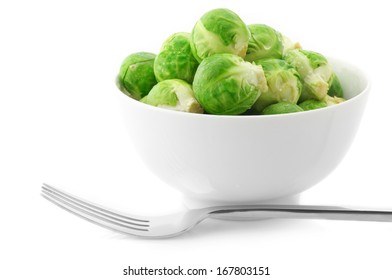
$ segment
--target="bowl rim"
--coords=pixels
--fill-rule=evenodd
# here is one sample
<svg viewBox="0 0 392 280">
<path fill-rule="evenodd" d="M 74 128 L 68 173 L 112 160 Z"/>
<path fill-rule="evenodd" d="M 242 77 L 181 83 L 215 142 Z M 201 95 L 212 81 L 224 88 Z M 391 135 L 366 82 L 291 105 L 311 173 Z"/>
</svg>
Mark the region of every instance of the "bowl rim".
<svg viewBox="0 0 392 280">
<path fill-rule="evenodd" d="M 117 94 L 123 95 L 127 101 L 135 104 L 135 106 L 141 106 L 145 109 L 163 113 L 164 114 L 171 114 L 184 116 L 197 118 L 218 119 L 233 119 L 237 120 L 252 119 L 261 119 L 284 118 L 296 116 L 304 116 L 308 114 L 318 114 L 325 111 L 330 111 L 335 110 L 342 107 L 348 106 L 364 95 L 370 92 L 371 85 L 371 81 L 369 75 L 363 69 L 348 61 L 337 58 L 327 56 L 328 61 L 332 60 L 332 67 L 334 67 L 334 62 L 337 61 L 341 64 L 347 66 L 357 72 L 361 78 L 364 78 L 366 83 L 364 89 L 353 97 L 341 103 L 335 105 L 317 109 L 318 110 L 311 110 L 299 112 L 281 114 L 261 115 L 218 115 L 214 114 L 186 112 L 171 110 L 164 108 L 158 107 L 143 103 L 137 100 L 126 94 L 125 90 L 122 90 L 119 84 L 119 79 L 116 75 L 115 81 L 117 92 Z"/>
</svg>

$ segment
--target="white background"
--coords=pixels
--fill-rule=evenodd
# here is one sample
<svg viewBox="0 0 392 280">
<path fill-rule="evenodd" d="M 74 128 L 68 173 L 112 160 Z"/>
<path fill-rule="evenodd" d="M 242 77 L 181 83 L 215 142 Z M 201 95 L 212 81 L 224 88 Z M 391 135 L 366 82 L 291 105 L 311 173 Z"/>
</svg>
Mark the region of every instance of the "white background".
<svg viewBox="0 0 392 280">
<path fill-rule="evenodd" d="M 197 20 L 204 12 L 217 7 L 230 8 L 239 14 L 246 23 L 265 23 L 300 42 L 304 48 L 345 59 L 365 69 L 372 78 L 372 91 L 360 129 L 349 152 L 336 171 L 301 197 L 302 203 L 350 205 L 392 209 L 392 138 L 391 134 L 392 80 L 391 32 L 392 18 L 386 1 L 165 1 L 30 1 L 17 0 L 0 2 L 0 204 L 1 225 L 0 252 L 1 258 L 0 279 L 173 279 L 177 277 L 122 277 L 122 268 L 146 266 L 151 268 L 174 267 L 214 269 L 219 266 L 269 266 L 271 275 L 266 279 L 391 279 L 392 223 L 286 220 L 272 220 L 251 222 L 205 221 L 192 231 L 176 238 L 161 240 L 148 240 L 118 234 L 86 222 L 56 207 L 40 196 L 40 186 L 44 181 L 93 200 L 124 210 L 147 214 L 170 211 L 182 202 L 179 194 L 158 180 L 146 169 L 131 145 L 117 108 L 114 78 L 124 57 L 135 51 L 157 52 L 164 38 L 177 31 L 190 31 Z M 187 276 L 182 279 L 222 279 L 211 274 L 200 278 Z M 256 275 L 228 279 L 259 279 Z"/>
</svg>

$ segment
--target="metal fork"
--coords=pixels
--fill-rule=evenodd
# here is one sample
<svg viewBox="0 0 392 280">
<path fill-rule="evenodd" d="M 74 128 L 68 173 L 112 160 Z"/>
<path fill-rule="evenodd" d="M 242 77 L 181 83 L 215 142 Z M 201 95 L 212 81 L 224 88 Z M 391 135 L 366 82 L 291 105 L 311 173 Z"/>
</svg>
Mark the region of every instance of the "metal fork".
<svg viewBox="0 0 392 280">
<path fill-rule="evenodd" d="M 144 237 L 169 237 L 178 235 L 189 230 L 208 217 L 221 217 L 229 214 L 233 215 L 246 212 L 248 216 L 264 218 L 295 218 L 343 220 L 360 221 L 369 221 L 392 222 L 392 211 L 385 211 L 358 209 L 351 209 L 339 207 L 326 206 L 294 205 L 233 205 L 195 209 L 190 209 L 186 208 L 182 211 L 172 214 L 153 217 L 139 217 L 118 212 L 77 197 L 44 183 L 42 187 L 42 196 L 57 205 L 74 214 L 103 227 L 124 233 Z"/>
</svg>

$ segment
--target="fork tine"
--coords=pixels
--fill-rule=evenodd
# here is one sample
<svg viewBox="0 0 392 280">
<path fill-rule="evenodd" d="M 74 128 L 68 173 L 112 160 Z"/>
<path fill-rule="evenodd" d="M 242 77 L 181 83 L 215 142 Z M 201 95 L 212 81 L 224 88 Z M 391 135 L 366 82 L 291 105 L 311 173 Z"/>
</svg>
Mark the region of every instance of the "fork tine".
<svg viewBox="0 0 392 280">
<path fill-rule="evenodd" d="M 144 232 L 148 232 L 148 230 L 146 229 L 140 229 L 132 228 L 124 226 L 121 226 L 104 221 L 99 218 L 96 218 L 87 213 L 83 212 L 79 212 L 78 208 L 77 207 L 73 208 L 73 206 L 68 205 L 53 198 L 44 194 L 42 194 L 42 196 L 51 202 L 63 209 L 77 216 L 95 224 L 110 230 L 114 230 L 123 233 L 135 235 L 140 236 L 144 236 Z"/>
<path fill-rule="evenodd" d="M 72 202 L 82 206 L 94 212 L 102 215 L 106 217 L 114 218 L 114 219 L 119 221 L 139 224 L 148 223 L 149 220 L 131 217 L 127 215 L 123 215 L 119 213 L 93 203 L 77 197 L 74 195 L 65 192 L 59 189 L 45 183 L 43 183 L 42 190 L 51 193 L 55 194 L 63 198 L 68 200 L 72 200 Z"/>
<path fill-rule="evenodd" d="M 42 193 L 47 196 L 58 202 L 62 202 L 62 203 L 74 208 L 76 208 L 80 211 L 84 213 L 87 213 L 95 217 L 99 217 L 103 220 L 110 221 L 110 222 L 128 226 L 132 227 L 134 226 L 145 227 L 150 226 L 146 223 L 139 223 L 131 222 L 124 220 L 115 217 L 115 214 L 109 215 L 106 214 L 90 208 L 83 204 L 84 203 L 79 203 L 73 200 L 61 195 L 54 192 L 49 192 L 45 189 L 43 189 Z"/>
<path fill-rule="evenodd" d="M 149 228 L 149 223 L 140 223 L 140 224 L 132 222 L 132 223 L 114 218 L 108 215 L 104 215 L 98 211 L 93 211 L 89 207 L 85 207 L 83 204 L 73 201 L 64 196 L 59 195 L 55 192 L 51 192 L 46 188 L 42 187 L 42 196 L 58 206 L 78 216 L 96 224 L 112 230 L 116 230 L 124 233 L 143 236 L 149 231 L 148 226 Z M 111 211 L 112 215 L 116 215 L 117 214 Z"/>
</svg>

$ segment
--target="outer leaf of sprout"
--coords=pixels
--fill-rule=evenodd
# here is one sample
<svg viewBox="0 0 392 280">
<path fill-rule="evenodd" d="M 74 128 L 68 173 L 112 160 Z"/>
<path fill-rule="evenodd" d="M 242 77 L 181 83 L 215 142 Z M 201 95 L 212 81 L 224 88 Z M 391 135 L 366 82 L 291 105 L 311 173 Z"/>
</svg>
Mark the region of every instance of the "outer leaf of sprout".
<svg viewBox="0 0 392 280">
<path fill-rule="evenodd" d="M 216 9 L 210 11 L 203 15 L 193 28 L 191 36 L 191 45 L 192 51 L 196 59 L 200 62 L 204 59 L 214 54 L 225 53 L 234 54 L 244 58 L 248 47 L 249 35 L 248 28 L 238 15 L 227 9 Z"/>
<path fill-rule="evenodd" d="M 161 81 L 169 79 L 181 79 L 186 81 L 189 83 L 193 82 L 194 75 L 199 64 L 192 54 L 190 43 L 190 33 L 180 32 L 172 35 L 166 39 L 161 48 L 160 52 L 157 56 L 155 60 L 154 67 L 154 72 L 156 77 L 158 81 Z"/>
<path fill-rule="evenodd" d="M 267 90 L 267 86 L 266 81 L 262 67 L 245 61 L 241 57 L 230 54 L 216 54 L 203 60 L 196 71 L 193 87 L 196 98 L 202 106 L 208 113 L 224 115 L 235 115 L 243 113 L 251 108 L 262 92 Z"/>
<path fill-rule="evenodd" d="M 265 107 L 271 104 L 279 102 L 287 102 L 295 104 L 297 103 L 300 97 L 302 89 L 302 85 L 300 80 L 300 76 L 296 69 L 283 60 L 279 59 L 265 59 L 255 61 L 255 64 L 262 66 L 267 80 L 268 90 L 262 93 L 253 106 L 251 110 L 259 114 L 260 114 Z"/>
<path fill-rule="evenodd" d="M 318 109 L 322 108 L 327 107 L 327 103 L 324 101 L 317 100 L 311 99 L 309 99 L 299 104 L 298 105 L 305 111 Z"/>
<path fill-rule="evenodd" d="M 129 96 L 137 100 L 138 100 L 145 96 L 157 82 L 154 73 L 154 67 L 155 54 L 144 52 L 139 52 L 130 55 L 126 57 L 121 66 L 120 71 L 118 77 L 118 82 L 121 90 Z"/>
<path fill-rule="evenodd" d="M 184 81 L 177 79 L 172 79 L 170 80 L 165 80 L 155 85 L 151 90 L 148 95 L 141 99 L 141 102 L 154 106 L 178 111 L 198 113 L 203 113 L 203 109 L 194 97 L 194 93 L 190 85 Z"/>
<path fill-rule="evenodd" d="M 321 100 L 328 94 L 329 86 L 332 82 L 333 71 L 331 66 L 323 55 L 315 52 L 299 49 L 295 49 L 289 51 L 285 54 L 284 59 L 296 68 L 300 75 L 303 85 L 303 91 L 300 100 L 300 102 L 304 101 L 308 99 L 314 99 Z"/>
<path fill-rule="evenodd" d="M 247 51 L 246 52 L 245 60 L 250 62 L 261 59 L 268 58 L 282 58 L 283 50 L 283 44 L 282 35 L 274 29 L 264 24 L 253 24 L 248 26 L 250 33 L 250 37 Z"/>
<path fill-rule="evenodd" d="M 328 91 L 328 95 L 330 96 L 343 97 L 343 89 L 341 85 L 340 81 L 337 75 L 334 72 L 333 77 Z"/>
<path fill-rule="evenodd" d="M 302 112 L 303 110 L 302 108 L 295 104 L 290 103 L 286 102 L 280 102 L 268 106 L 264 109 L 262 113 L 263 115 L 280 114 L 293 113 L 298 112 Z"/>
</svg>

